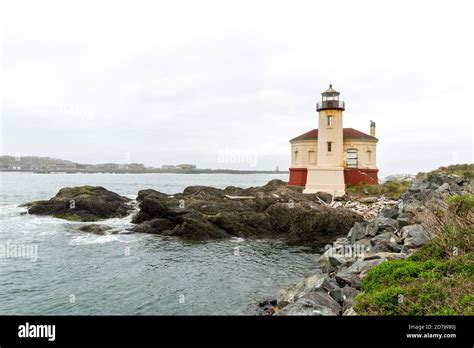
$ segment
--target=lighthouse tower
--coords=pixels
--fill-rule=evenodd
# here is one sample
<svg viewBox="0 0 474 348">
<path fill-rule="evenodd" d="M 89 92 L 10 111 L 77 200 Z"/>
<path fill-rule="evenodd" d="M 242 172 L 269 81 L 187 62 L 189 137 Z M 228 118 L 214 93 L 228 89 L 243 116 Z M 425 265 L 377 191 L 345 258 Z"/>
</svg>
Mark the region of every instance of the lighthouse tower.
<svg viewBox="0 0 474 348">
<path fill-rule="evenodd" d="M 317 158 L 316 164 L 308 165 L 307 170 L 307 178 L 304 193 L 315 193 L 319 191 L 333 194 L 337 196 L 345 195 L 344 167 L 343 128 L 343 112 L 345 109 L 344 101 L 339 100 L 340 93 L 334 89 L 330 84 L 328 89 L 322 93 L 322 100 L 316 104 L 316 110 L 319 114 L 318 129 Z"/>
</svg>

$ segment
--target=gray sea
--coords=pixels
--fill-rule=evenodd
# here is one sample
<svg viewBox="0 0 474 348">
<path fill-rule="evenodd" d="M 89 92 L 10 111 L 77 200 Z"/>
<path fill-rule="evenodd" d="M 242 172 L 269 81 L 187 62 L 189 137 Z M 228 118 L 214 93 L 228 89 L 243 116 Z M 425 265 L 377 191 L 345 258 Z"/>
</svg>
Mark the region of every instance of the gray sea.
<svg viewBox="0 0 474 348">
<path fill-rule="evenodd" d="M 97 315 L 101 314 L 144 315 L 237 315 L 255 314 L 255 306 L 260 300 L 276 296 L 278 289 L 308 275 L 317 268 L 317 257 L 311 250 L 267 240 L 234 239 L 215 242 L 191 243 L 155 235 L 125 233 L 131 225 L 131 217 L 107 220 L 103 223 L 114 227 L 112 234 L 96 235 L 78 231 L 82 223 L 29 215 L 18 205 L 32 200 L 49 199 L 62 187 L 84 185 L 100 185 L 119 194 L 135 199 L 138 190 L 150 188 L 167 193 L 176 193 L 191 185 L 205 185 L 223 188 L 230 185 L 244 187 L 259 186 L 275 178 L 287 180 L 287 174 L 88 174 L 42 174 L 1 172 L 0 180 L 0 315 Z"/>
</svg>

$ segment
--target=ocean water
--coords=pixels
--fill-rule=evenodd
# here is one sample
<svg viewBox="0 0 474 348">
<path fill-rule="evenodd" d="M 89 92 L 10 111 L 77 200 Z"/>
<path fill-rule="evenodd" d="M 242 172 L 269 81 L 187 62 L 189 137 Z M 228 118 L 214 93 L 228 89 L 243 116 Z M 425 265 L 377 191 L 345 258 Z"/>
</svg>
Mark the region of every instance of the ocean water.
<svg viewBox="0 0 474 348">
<path fill-rule="evenodd" d="M 22 314 L 41 315 L 97 315 L 101 314 L 144 315 L 240 315 L 255 314 L 255 304 L 264 299 L 276 296 L 278 289 L 299 280 L 317 269 L 317 256 L 308 248 L 289 246 L 275 241 L 234 239 L 201 243 L 191 243 L 161 236 L 129 233 L 131 216 L 120 219 L 109 219 L 102 223 L 113 227 L 110 234 L 96 235 L 78 231 L 79 227 L 85 223 L 29 215 L 17 205 L 30 201 L 51 198 L 62 186 L 99 185 L 120 194 L 134 199 L 140 189 L 152 188 L 167 193 L 176 193 L 191 185 L 206 185 L 222 188 L 230 185 L 245 187 L 262 185 L 274 178 L 286 180 L 287 174 L 129 174 L 43 174 L 2 172 L 0 178 L 0 315 Z"/>
</svg>

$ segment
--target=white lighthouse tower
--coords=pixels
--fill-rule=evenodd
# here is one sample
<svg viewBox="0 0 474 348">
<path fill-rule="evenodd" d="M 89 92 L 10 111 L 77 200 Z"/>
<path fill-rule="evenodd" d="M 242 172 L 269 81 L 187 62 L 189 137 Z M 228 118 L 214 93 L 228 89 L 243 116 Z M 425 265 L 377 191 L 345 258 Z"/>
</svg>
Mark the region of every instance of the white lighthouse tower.
<svg viewBox="0 0 474 348">
<path fill-rule="evenodd" d="M 331 84 L 328 89 L 322 93 L 322 101 L 317 103 L 316 109 L 319 114 L 318 139 L 317 150 L 317 162 L 313 165 L 308 165 L 307 178 L 304 193 L 315 193 L 320 191 L 330 193 L 336 196 L 341 196 L 345 194 L 344 169 L 343 130 L 343 112 L 345 108 L 344 102 L 339 100 L 340 93 L 332 88 Z"/>
</svg>

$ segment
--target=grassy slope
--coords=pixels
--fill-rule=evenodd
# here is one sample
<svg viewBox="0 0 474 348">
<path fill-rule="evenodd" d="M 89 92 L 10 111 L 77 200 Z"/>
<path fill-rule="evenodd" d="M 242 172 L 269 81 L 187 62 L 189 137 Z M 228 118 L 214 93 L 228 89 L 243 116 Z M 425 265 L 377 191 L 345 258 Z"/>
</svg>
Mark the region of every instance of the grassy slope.
<svg viewBox="0 0 474 348">
<path fill-rule="evenodd" d="M 474 206 L 474 196 L 470 194 L 451 196 L 447 200 L 449 208 L 446 214 L 449 218 L 436 237 L 405 260 L 386 261 L 369 271 L 362 284 L 362 292 L 357 296 L 354 308 L 359 315 L 474 315 L 474 226 L 473 222 Z"/>
<path fill-rule="evenodd" d="M 417 178 L 418 178 L 422 179 L 427 177 L 430 173 L 440 173 L 453 174 L 463 176 L 470 179 L 474 179 L 474 164 L 455 164 L 457 165 L 452 165 L 444 167 L 440 167 L 437 169 L 429 173 L 425 173 L 421 172 L 417 174 Z"/>
</svg>

